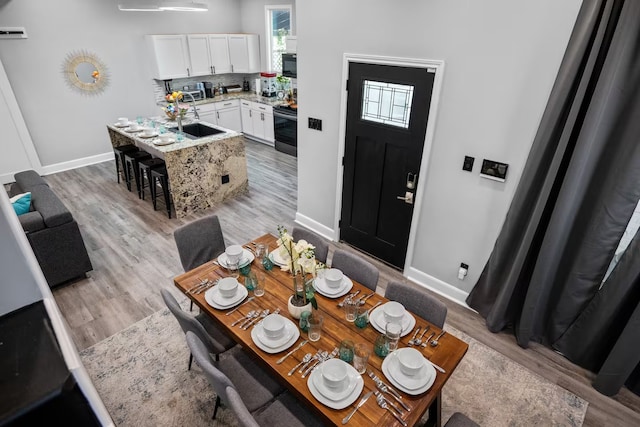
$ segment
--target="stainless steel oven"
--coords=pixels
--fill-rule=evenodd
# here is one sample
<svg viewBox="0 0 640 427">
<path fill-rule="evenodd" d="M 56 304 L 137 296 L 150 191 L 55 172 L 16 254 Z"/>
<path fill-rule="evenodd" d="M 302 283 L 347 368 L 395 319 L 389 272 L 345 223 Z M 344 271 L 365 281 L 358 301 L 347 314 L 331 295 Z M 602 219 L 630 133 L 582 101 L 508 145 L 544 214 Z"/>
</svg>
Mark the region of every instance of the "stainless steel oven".
<svg viewBox="0 0 640 427">
<path fill-rule="evenodd" d="M 275 106 L 273 110 L 274 120 L 275 149 L 282 152 L 295 156 L 297 156 L 297 109 L 293 109 L 285 105 Z"/>
</svg>

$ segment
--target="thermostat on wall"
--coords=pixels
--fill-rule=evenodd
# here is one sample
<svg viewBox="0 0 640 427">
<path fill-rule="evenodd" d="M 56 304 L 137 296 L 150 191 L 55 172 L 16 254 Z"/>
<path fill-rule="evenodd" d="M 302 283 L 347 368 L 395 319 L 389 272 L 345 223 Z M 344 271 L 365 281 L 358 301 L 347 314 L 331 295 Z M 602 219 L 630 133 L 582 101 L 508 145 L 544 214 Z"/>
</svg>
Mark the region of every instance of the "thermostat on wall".
<svg viewBox="0 0 640 427">
<path fill-rule="evenodd" d="M 489 179 L 495 180 L 501 182 L 505 182 L 508 164 L 485 159 L 483 159 L 482 168 L 481 166 L 480 176 Z"/>
</svg>

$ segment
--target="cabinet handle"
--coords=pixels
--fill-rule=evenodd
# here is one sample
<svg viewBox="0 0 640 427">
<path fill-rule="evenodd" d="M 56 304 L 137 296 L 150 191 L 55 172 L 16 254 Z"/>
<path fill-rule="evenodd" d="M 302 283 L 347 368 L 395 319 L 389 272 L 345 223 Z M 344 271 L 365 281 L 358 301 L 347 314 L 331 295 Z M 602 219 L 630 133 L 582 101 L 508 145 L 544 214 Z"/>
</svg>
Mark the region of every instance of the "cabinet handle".
<svg viewBox="0 0 640 427">
<path fill-rule="evenodd" d="M 214 69 L 214 67 L 212 66 L 210 66 L 211 73 L 214 74 L 215 74 Z"/>
<path fill-rule="evenodd" d="M 187 75 L 190 76 L 190 70 L 191 69 L 187 68 Z"/>
<path fill-rule="evenodd" d="M 249 110 L 250 117 L 252 117 L 252 112 L 253 111 Z"/>
<path fill-rule="evenodd" d="M 261 120 L 264 121 L 264 115 L 265 114 L 261 113 Z"/>
<path fill-rule="evenodd" d="M 234 67 L 235 66 L 231 65 L 231 72 L 234 72 Z"/>
<path fill-rule="evenodd" d="M 218 120 L 219 118 L 219 112 L 216 112 L 217 118 Z"/>
</svg>

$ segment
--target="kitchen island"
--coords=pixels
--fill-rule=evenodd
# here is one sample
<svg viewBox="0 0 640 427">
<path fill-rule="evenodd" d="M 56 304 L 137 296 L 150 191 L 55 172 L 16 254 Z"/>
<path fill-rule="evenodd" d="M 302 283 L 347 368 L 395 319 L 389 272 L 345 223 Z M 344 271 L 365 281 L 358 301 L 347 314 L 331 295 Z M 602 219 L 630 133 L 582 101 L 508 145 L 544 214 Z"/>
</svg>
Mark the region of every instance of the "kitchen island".
<svg viewBox="0 0 640 427">
<path fill-rule="evenodd" d="M 187 139 L 167 145 L 156 145 L 157 140 L 153 138 L 141 138 L 139 132 L 129 132 L 112 124 L 106 125 L 113 147 L 132 144 L 152 155 L 165 161 L 169 179 L 171 193 L 177 217 L 182 218 L 192 213 L 205 211 L 231 198 L 248 191 L 247 168 L 244 137 L 241 133 L 226 129 L 200 121 L 208 126 L 223 130 L 225 133 L 194 139 Z M 167 127 L 177 124 L 168 122 Z"/>
</svg>

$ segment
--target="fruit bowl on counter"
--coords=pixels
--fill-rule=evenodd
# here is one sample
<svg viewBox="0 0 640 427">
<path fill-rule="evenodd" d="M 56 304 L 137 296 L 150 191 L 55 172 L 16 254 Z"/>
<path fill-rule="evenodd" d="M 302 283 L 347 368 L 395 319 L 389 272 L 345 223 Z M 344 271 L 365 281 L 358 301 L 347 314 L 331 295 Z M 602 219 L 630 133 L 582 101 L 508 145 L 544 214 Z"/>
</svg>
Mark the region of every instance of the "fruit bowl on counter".
<svg viewBox="0 0 640 427">
<path fill-rule="evenodd" d="M 176 120 L 179 114 L 181 118 L 184 118 L 189 108 L 189 104 L 179 104 L 179 111 L 174 104 L 170 104 L 166 107 L 162 108 L 165 113 L 170 120 Z"/>
</svg>

